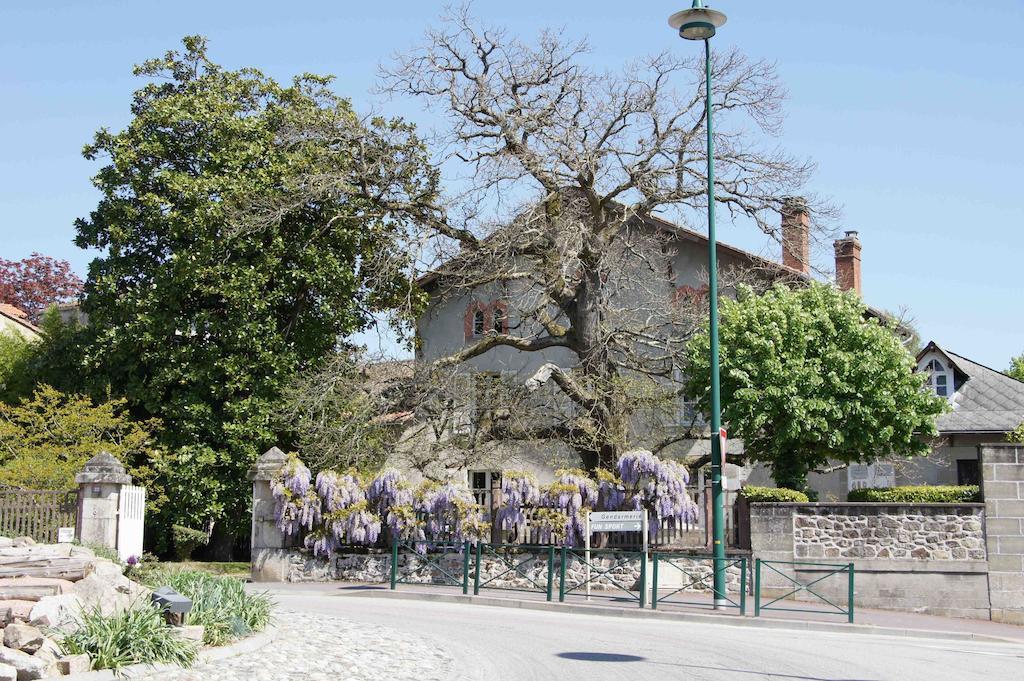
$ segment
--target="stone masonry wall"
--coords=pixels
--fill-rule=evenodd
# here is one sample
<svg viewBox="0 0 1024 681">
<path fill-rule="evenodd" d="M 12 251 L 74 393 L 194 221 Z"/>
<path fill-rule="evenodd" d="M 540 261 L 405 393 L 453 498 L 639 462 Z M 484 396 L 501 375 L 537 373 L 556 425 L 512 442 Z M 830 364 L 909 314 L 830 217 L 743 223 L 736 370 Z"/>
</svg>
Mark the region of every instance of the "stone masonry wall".
<svg viewBox="0 0 1024 681">
<path fill-rule="evenodd" d="M 994 620 L 1024 625 L 1024 444 L 1002 443 L 979 446 L 979 457 L 981 461 L 983 491 L 986 502 L 986 521 L 991 609 L 991 616 Z"/>
<path fill-rule="evenodd" d="M 960 506 L 940 507 L 891 507 L 874 505 L 865 507 L 819 508 L 797 508 L 794 518 L 794 552 L 797 559 L 816 558 L 906 559 L 956 561 L 985 560 L 986 556 L 981 508 Z"/>
<path fill-rule="evenodd" d="M 327 560 L 312 557 L 308 553 L 296 551 L 290 554 L 288 582 L 332 581 L 336 580 L 369 583 L 387 583 L 390 578 L 391 553 L 338 554 Z M 514 568 L 497 557 L 485 555 L 481 557 L 481 582 L 492 588 L 540 589 L 546 586 L 548 567 L 548 555 L 524 552 L 510 555 L 510 559 L 520 567 Z M 441 567 L 432 565 L 420 555 L 404 553 L 399 556 L 399 576 L 402 581 L 427 584 L 452 583 L 449 575 L 462 578 L 463 556 L 457 553 L 432 554 L 429 559 Z M 592 578 L 598 570 L 609 570 L 608 574 L 596 577 L 591 583 L 593 590 L 615 590 L 616 586 L 630 590 L 640 589 L 640 559 L 616 554 L 600 554 L 592 557 Z M 701 584 L 711 584 L 711 561 L 691 559 L 679 554 L 671 554 L 672 566 L 662 562 L 659 577 L 659 587 L 678 588 L 689 582 L 698 583 L 684 590 L 691 592 L 708 591 Z M 566 567 L 566 586 L 570 589 L 586 582 L 586 563 L 578 557 L 570 557 Z M 739 588 L 741 574 L 739 566 L 727 568 L 727 582 L 732 592 Z M 556 551 L 554 565 L 554 589 L 558 588 L 558 576 L 560 553 Z M 470 579 L 471 586 L 475 575 L 475 557 L 470 556 Z M 652 579 L 651 568 L 648 564 L 648 580 Z"/>
<path fill-rule="evenodd" d="M 980 504 L 792 504 L 751 504 L 751 546 L 754 559 L 781 561 L 762 568 L 762 592 L 771 598 L 793 591 L 791 579 L 804 585 L 816 581 L 813 589 L 838 604 L 846 604 L 848 584 L 846 573 L 828 576 L 829 569 L 815 564 L 854 563 L 856 605 L 861 606 L 960 617 L 988 619 L 990 614 L 988 574 L 985 545 L 985 506 Z M 816 601 L 812 593 L 800 592 L 795 597 L 801 600 Z"/>
</svg>

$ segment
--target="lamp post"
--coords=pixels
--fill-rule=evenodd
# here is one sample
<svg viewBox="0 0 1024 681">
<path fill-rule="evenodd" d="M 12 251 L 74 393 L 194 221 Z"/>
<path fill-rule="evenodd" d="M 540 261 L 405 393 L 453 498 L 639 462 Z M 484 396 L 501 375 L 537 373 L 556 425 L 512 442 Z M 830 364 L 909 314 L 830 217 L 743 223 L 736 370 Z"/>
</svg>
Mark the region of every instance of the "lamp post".
<svg viewBox="0 0 1024 681">
<path fill-rule="evenodd" d="M 712 117 L 710 39 L 727 20 L 723 13 L 704 7 L 702 0 L 694 0 L 691 8 L 671 15 L 668 24 L 686 40 L 704 40 L 705 56 L 707 150 L 708 252 L 709 284 L 709 314 L 711 399 L 712 513 L 713 585 L 715 610 L 727 606 L 726 590 L 723 479 L 722 474 L 723 460 L 721 428 L 718 315 L 717 249 L 715 224 L 714 171 L 714 155 Z"/>
</svg>

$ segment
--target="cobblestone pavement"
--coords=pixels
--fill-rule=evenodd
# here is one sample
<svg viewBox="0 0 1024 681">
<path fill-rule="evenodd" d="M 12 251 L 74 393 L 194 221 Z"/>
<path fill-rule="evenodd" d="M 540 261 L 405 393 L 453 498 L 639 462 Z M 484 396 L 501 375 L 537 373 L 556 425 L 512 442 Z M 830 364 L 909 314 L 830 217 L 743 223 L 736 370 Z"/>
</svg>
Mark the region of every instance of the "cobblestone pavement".
<svg viewBox="0 0 1024 681">
<path fill-rule="evenodd" d="M 139 675 L 131 678 L 148 681 L 356 681 L 387 679 L 391 681 L 444 681 L 452 677 L 452 661 L 448 655 L 422 638 L 378 625 L 358 623 L 336 617 L 286 611 L 275 612 L 275 622 L 278 632 L 273 642 L 263 649 L 200 665 L 187 669 Z"/>
</svg>

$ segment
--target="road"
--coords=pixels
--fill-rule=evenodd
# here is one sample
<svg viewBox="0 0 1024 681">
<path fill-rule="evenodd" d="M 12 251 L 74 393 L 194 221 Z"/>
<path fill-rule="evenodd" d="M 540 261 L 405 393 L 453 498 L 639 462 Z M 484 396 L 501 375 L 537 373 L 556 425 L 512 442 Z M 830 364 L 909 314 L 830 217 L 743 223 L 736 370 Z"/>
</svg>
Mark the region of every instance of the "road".
<svg viewBox="0 0 1024 681">
<path fill-rule="evenodd" d="M 1022 645 L 742 627 L 686 622 L 660 621 L 407 600 L 395 600 L 353 595 L 338 596 L 287 593 L 274 594 L 282 610 L 332 615 L 353 621 L 376 624 L 419 635 L 451 656 L 458 679 L 487 681 L 578 680 L 607 681 L 674 679 L 728 681 L 786 680 L 797 681 L 962 681 L 1024 678 L 1024 649 Z"/>
</svg>

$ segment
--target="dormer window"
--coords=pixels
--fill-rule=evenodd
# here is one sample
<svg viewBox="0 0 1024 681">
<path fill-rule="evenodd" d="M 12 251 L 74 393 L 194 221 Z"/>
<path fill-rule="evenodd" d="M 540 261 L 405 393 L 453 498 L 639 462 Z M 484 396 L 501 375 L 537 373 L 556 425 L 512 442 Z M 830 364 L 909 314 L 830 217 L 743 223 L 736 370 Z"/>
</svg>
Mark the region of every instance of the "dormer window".
<svg viewBox="0 0 1024 681">
<path fill-rule="evenodd" d="M 952 392 L 952 378 L 951 371 L 940 362 L 937 358 L 934 358 L 927 363 L 925 368 L 929 375 L 929 384 L 933 392 L 938 396 L 945 397 L 949 397 Z"/>
</svg>

